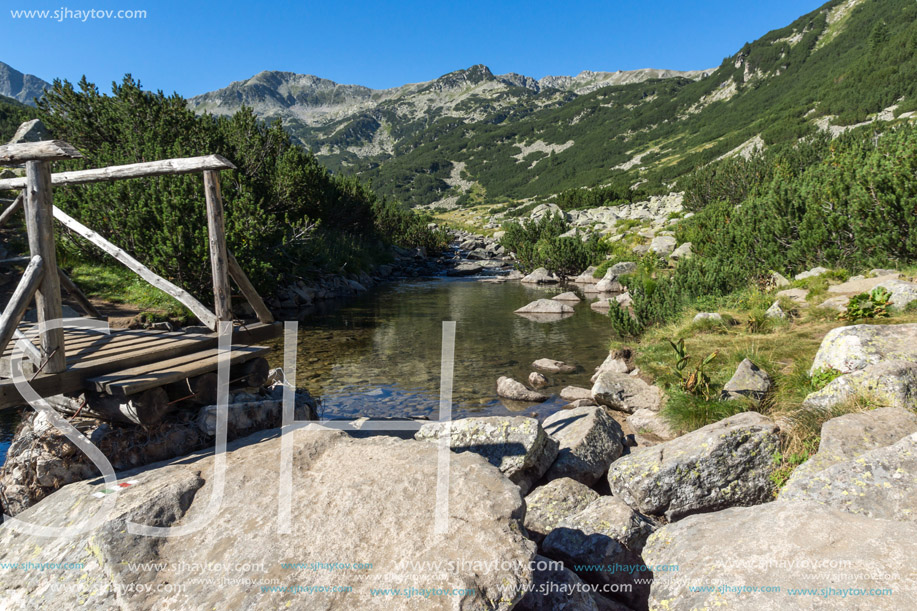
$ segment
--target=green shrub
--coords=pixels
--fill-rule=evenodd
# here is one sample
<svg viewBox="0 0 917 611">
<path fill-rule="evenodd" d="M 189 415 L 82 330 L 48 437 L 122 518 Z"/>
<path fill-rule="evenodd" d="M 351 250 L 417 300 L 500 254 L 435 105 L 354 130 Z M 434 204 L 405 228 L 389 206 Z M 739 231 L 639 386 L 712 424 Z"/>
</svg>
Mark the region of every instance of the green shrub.
<svg viewBox="0 0 917 611">
<path fill-rule="evenodd" d="M 585 242 L 578 237 L 560 237 L 570 229 L 569 223 L 558 213 L 522 223 L 510 222 L 503 225 L 505 233 L 500 242 L 502 246 L 516 255 L 517 265 L 525 274 L 539 267 L 543 267 L 563 278 L 580 273 L 587 267 L 603 260 L 608 250 L 606 243 L 596 234 L 591 235 Z"/>
<path fill-rule="evenodd" d="M 838 314 L 838 319 L 854 322 L 861 319 L 866 319 L 889 316 L 888 309 L 890 305 L 891 293 L 882 287 L 876 287 L 869 293 L 863 293 L 853 296 L 848 303 L 844 312 Z"/>
</svg>

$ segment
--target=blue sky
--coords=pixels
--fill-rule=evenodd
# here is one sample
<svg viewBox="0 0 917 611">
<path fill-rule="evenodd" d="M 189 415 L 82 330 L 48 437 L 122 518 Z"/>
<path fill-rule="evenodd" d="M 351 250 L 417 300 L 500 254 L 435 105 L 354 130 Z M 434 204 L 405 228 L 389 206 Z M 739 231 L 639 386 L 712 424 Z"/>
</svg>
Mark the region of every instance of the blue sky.
<svg viewBox="0 0 917 611">
<path fill-rule="evenodd" d="M 454 2 L 380 2 L 351 1 L 270 3 L 234 0 L 218 2 L 127 0 L 82 2 L 78 0 L 5 0 L 0 19 L 0 59 L 17 69 L 49 80 L 58 77 L 76 81 L 84 74 L 107 92 L 111 83 L 130 71 L 148 89 L 193 96 L 270 69 L 313 74 L 341 82 L 380 88 L 433 79 L 445 73 L 483 62 L 496 73 L 517 72 L 538 78 L 547 75 L 575 74 L 583 70 L 625 70 L 649 67 L 687 70 L 713 67 L 750 41 L 822 5 L 823 0 L 775 0 L 741 3 L 723 0 L 645 0 L 638 2 L 485 2 L 474 0 Z M 146 10 L 145 20 L 92 19 L 12 19 L 11 9 Z"/>
</svg>

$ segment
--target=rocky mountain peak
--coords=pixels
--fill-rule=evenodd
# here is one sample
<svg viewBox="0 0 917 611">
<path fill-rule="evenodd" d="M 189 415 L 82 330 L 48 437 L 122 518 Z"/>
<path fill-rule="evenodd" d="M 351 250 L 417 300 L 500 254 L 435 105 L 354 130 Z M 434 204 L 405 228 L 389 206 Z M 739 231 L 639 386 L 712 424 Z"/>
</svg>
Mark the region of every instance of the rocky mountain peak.
<svg viewBox="0 0 917 611">
<path fill-rule="evenodd" d="M 30 105 L 34 105 L 34 98 L 41 97 L 50 84 L 36 76 L 23 73 L 0 61 L 0 94 Z"/>
</svg>

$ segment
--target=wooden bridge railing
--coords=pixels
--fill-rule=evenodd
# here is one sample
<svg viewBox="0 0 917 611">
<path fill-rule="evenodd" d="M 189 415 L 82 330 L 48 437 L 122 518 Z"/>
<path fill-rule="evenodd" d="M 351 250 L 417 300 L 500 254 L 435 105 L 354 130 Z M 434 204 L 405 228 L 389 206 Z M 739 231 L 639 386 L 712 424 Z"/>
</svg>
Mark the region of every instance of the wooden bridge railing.
<svg viewBox="0 0 917 611">
<path fill-rule="evenodd" d="M 48 373 L 58 373 L 67 369 L 63 328 L 47 328 L 46 322 L 62 318 L 61 284 L 90 316 L 99 316 L 91 303 L 57 265 L 52 218 L 89 241 L 136 273 L 147 282 L 165 292 L 187 307 L 211 330 L 216 331 L 219 321 L 232 321 L 229 278 L 233 279 L 261 322 L 273 322 L 272 315 L 237 262 L 226 247 L 223 206 L 219 178 L 219 170 L 236 168 L 233 164 L 219 155 L 166 160 L 52 174 L 50 170 L 50 162 L 83 157 L 72 145 L 59 141 L 45 141 L 0 146 L 0 163 L 25 163 L 27 176 L 0 180 L 0 190 L 19 190 L 23 191 L 0 216 L 0 224 L 5 223 L 20 206 L 24 207 L 31 259 L 21 281 L 0 319 L 0 354 L 14 337 L 33 361 L 40 356 L 40 365 Z M 124 179 L 192 173 L 203 173 L 208 225 L 209 247 L 213 276 L 214 308 L 213 313 L 189 293 L 153 272 L 123 250 L 53 205 L 52 186 L 75 185 Z M 39 355 L 28 349 L 17 327 L 33 295 L 36 302 L 41 343 Z"/>
</svg>

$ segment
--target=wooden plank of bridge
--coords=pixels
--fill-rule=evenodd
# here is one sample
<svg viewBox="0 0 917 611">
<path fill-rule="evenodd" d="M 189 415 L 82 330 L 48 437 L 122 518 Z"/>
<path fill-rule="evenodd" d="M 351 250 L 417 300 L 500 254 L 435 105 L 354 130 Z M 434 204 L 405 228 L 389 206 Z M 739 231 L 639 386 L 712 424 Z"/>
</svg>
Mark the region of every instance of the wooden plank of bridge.
<svg viewBox="0 0 917 611">
<path fill-rule="evenodd" d="M 24 206 L 30 252 L 32 256 L 41 256 L 44 268 L 43 276 L 35 297 L 38 323 L 41 335 L 41 343 L 40 347 L 45 371 L 52 373 L 62 372 L 66 367 L 66 360 L 63 327 L 47 328 L 47 323 L 62 319 L 62 308 L 59 276 L 57 272 L 56 246 L 52 222 L 52 210 L 51 175 L 49 162 L 42 160 L 28 160 L 26 164 L 26 185 Z M 11 157 L 16 158 L 16 147 L 26 147 L 26 144 L 9 146 L 13 151 Z"/>
<path fill-rule="evenodd" d="M 218 154 L 200 157 L 164 160 L 93 169 L 56 173 L 52 175 L 52 185 L 58 186 L 97 183 L 115 180 L 192 173 L 206 171 L 216 171 L 235 168 L 234 164 Z M 22 178 L 0 179 L 0 191 L 20 189 L 24 188 L 26 181 Z"/>
<path fill-rule="evenodd" d="M 173 297 L 188 308 L 211 330 L 216 330 L 217 317 L 189 293 L 153 272 L 122 249 L 116 246 L 91 229 L 71 217 L 56 207 L 53 207 L 53 214 L 56 219 L 69 229 L 80 235 L 136 273 L 147 282 Z"/>
<path fill-rule="evenodd" d="M 231 298 L 229 280 L 229 268 L 225 237 L 224 212 L 220 189 L 219 175 L 218 171 L 208 170 L 203 173 L 207 213 L 210 257 L 212 266 L 213 287 L 215 306 L 214 310 L 218 321 L 232 321 Z"/>
<path fill-rule="evenodd" d="M 38 290 L 44 274 L 43 262 L 41 256 L 33 256 L 7 305 L 0 316 L 0 351 L 5 351 L 10 341 L 14 336 L 18 326 L 28 306 Z"/>
</svg>

